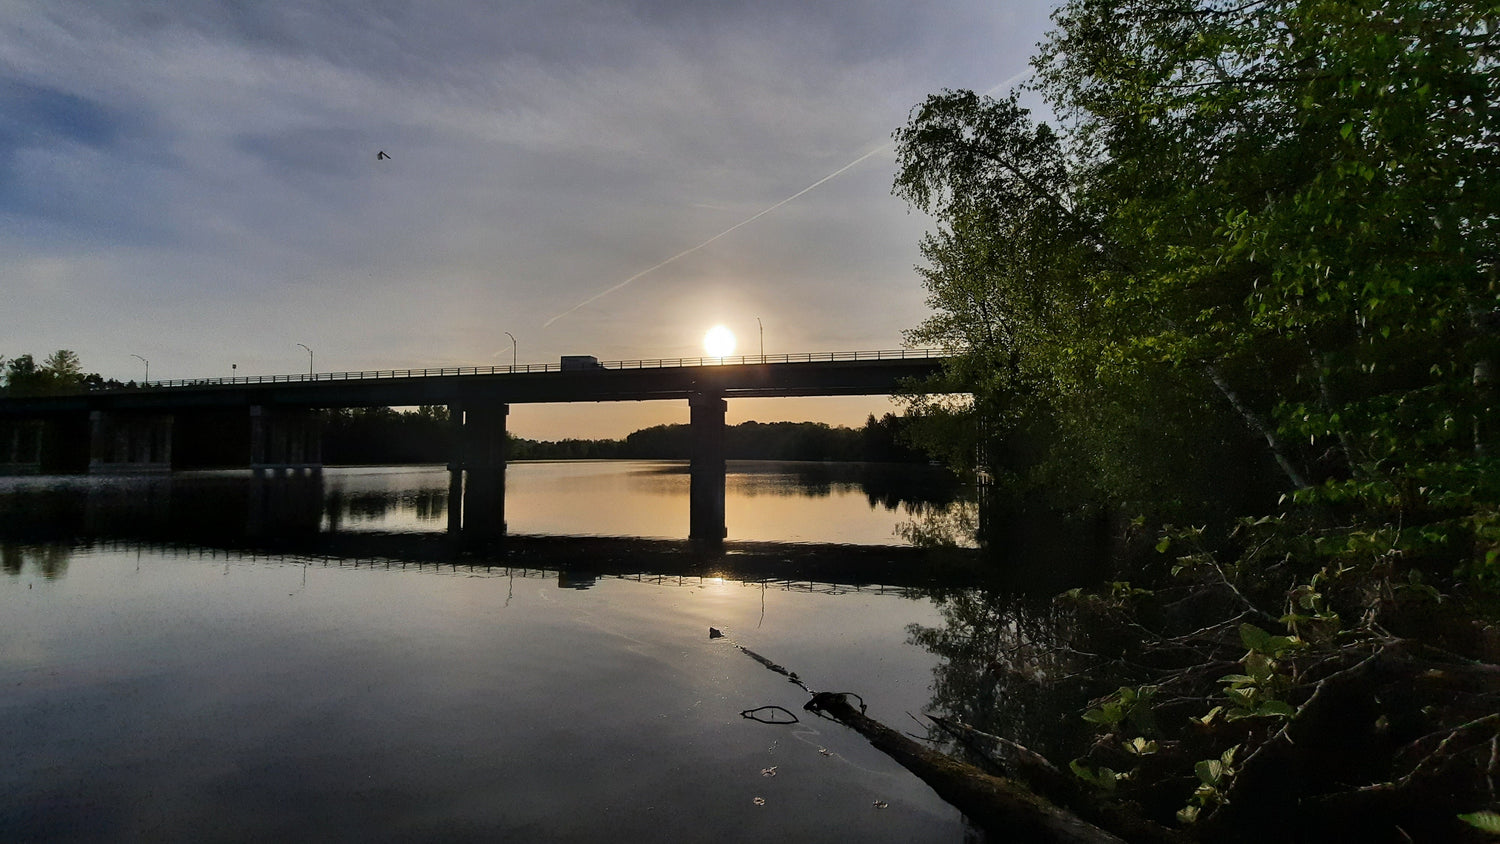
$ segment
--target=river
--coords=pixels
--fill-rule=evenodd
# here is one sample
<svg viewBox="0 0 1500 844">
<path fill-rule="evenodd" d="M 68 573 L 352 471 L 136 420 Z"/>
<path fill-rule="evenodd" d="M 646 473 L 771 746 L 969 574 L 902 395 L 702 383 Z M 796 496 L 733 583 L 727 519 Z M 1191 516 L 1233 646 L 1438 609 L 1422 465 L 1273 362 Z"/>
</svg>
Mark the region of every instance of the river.
<svg viewBox="0 0 1500 844">
<path fill-rule="evenodd" d="M 171 840 L 882 841 L 963 842 L 973 830 L 926 786 L 845 728 L 802 712 L 803 690 L 746 655 L 745 648 L 795 671 L 813 689 L 859 692 L 875 717 L 903 730 L 930 704 L 938 657 L 911 642 L 911 629 L 941 626 L 927 554 L 905 543 L 916 525 L 962 517 L 972 506 L 959 489 L 923 468 L 732 462 L 726 484 L 729 543 L 708 556 L 687 547 L 688 475 L 680 462 L 514 463 L 509 470 L 505 542 L 476 552 L 446 537 L 447 475 L 434 467 L 327 469 L 321 478 L 256 482 L 245 473 L 209 472 L 154 478 L 0 478 L 0 755 L 0 840 Z M 797 724 L 765 724 L 741 713 L 772 705 L 797 715 Z"/>
</svg>

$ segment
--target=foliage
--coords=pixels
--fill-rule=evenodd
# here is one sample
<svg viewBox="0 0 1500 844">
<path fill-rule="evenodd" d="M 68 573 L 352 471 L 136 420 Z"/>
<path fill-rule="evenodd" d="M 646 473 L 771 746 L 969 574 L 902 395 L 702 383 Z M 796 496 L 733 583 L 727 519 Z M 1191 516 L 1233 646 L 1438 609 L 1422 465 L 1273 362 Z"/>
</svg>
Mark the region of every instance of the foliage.
<svg viewBox="0 0 1500 844">
<path fill-rule="evenodd" d="M 324 459 L 331 464 L 365 464 L 444 463 L 452 458 L 453 433 L 445 406 L 423 406 L 414 411 L 399 411 L 385 407 L 324 410 Z"/>
<path fill-rule="evenodd" d="M 928 98 L 898 133 L 897 193 L 939 221 L 922 246 L 931 315 L 910 336 L 957 352 L 942 385 L 971 393 L 968 403 L 912 399 L 917 416 L 946 425 L 952 455 L 1027 496 L 1048 488 L 1142 514 L 1190 516 L 1204 465 L 1232 477 L 1272 466 L 1282 498 L 1247 484 L 1247 519 L 1198 526 L 1122 536 L 1132 550 L 1130 581 L 1067 596 L 1081 630 L 1062 673 L 1098 675 L 1082 718 L 1098 730 L 1093 745 L 1072 754 L 1074 773 L 1162 823 L 1186 824 L 1204 838 L 1408 834 L 1442 839 L 1482 827 L 1500 736 L 1500 478 L 1496 368 L 1500 352 L 1500 183 L 1489 176 L 1500 162 L 1496 7 L 1471 0 L 1070 0 L 1035 60 L 1037 85 L 1064 128 L 1037 124 L 1014 97 L 997 100 L 952 90 Z M 1102 629 L 1129 636 L 1085 641 Z M 1253 443 L 1262 461 L 1239 459 Z"/>
<path fill-rule="evenodd" d="M 887 462 L 925 462 L 926 455 L 904 443 L 906 420 L 888 413 L 878 420 L 872 413 L 862 428 L 855 429 L 812 422 L 783 422 L 763 423 L 751 421 L 727 427 L 725 431 L 725 454 L 730 459 L 829 460 Z M 653 426 L 633 432 L 622 440 L 543 442 L 524 440 L 516 442 L 514 454 L 519 459 L 565 459 L 573 457 L 644 459 L 686 459 L 691 456 L 693 437 L 690 425 L 675 424 Z"/>
<path fill-rule="evenodd" d="M 890 414 L 879 420 L 872 415 L 859 430 L 816 423 L 744 423 L 726 428 L 726 455 L 732 459 L 846 460 L 904 462 L 925 461 L 925 455 L 901 442 L 907 423 L 903 418 Z M 326 458 L 332 463 L 440 463 L 450 460 L 453 435 L 446 406 L 423 406 L 412 412 L 382 407 L 325 411 Z M 661 425 L 637 431 L 620 440 L 565 439 L 558 441 L 540 441 L 509 436 L 508 459 L 685 459 L 691 456 L 692 434 L 688 425 Z"/>
<path fill-rule="evenodd" d="M 923 276 L 935 313 L 911 337 L 962 352 L 950 376 L 973 390 L 975 410 L 994 438 L 1026 437 L 1025 424 L 1041 414 L 1058 433 L 1047 457 L 1068 465 L 1130 463 L 1144 448 L 1117 449 L 1134 425 L 1191 431 L 1216 411 L 1238 418 L 1243 434 L 1264 441 L 1294 488 L 1326 477 L 1390 477 L 1411 463 L 1448 459 L 1492 438 L 1485 421 L 1496 411 L 1492 372 L 1500 294 L 1495 271 L 1496 186 L 1476 176 L 1496 164 L 1494 27 L 1479 4 L 1319 2 L 1198 3 L 1077 1 L 1057 12 L 1058 29 L 1038 57 L 1039 87 L 1072 128 L 1066 135 L 1034 122 L 1018 102 L 949 91 L 929 98 L 896 135 L 901 160 L 895 191 L 939 219 L 939 231 L 925 239 Z M 1165 393 L 1184 419 L 1148 414 L 1140 397 Z M 1120 492 L 1114 471 L 1099 475 L 1106 494 Z"/>
<path fill-rule="evenodd" d="M 104 379 L 97 373 L 84 374 L 79 356 L 75 352 L 63 349 L 55 351 L 39 365 L 31 354 L 24 354 L 8 360 L 0 359 L 4 366 L 0 370 L 0 395 L 18 396 L 55 395 L 124 386 L 117 381 Z"/>
</svg>

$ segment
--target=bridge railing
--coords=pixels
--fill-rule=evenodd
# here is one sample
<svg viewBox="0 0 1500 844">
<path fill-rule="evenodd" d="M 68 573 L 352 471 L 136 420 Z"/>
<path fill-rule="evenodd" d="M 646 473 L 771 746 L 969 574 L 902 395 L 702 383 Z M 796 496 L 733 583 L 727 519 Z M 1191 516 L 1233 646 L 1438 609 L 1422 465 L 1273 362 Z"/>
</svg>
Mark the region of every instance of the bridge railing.
<svg viewBox="0 0 1500 844">
<path fill-rule="evenodd" d="M 174 388 L 231 385 L 400 379 L 453 376 L 537 373 L 575 371 L 575 367 L 564 367 L 559 363 L 538 364 L 394 369 L 338 372 L 145 381 L 135 389 Z M 948 351 L 937 349 L 895 349 L 765 355 L 749 355 L 717 357 L 665 358 L 599 362 L 598 369 L 620 370 L 745 365 L 940 358 L 947 355 Z"/>
</svg>

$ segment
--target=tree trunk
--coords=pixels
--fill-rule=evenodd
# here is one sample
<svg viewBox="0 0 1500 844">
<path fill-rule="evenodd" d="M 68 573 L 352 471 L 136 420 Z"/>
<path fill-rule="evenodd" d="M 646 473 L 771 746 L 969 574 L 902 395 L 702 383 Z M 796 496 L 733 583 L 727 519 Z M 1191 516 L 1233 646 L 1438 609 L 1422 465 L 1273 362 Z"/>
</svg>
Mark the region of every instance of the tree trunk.
<svg viewBox="0 0 1500 844">
<path fill-rule="evenodd" d="M 877 748 L 910 770 L 975 823 L 990 833 L 1010 842 L 1120 842 L 1124 840 L 1061 809 L 1008 779 L 989 775 L 972 766 L 927 748 L 855 710 L 841 694 L 819 693 L 804 707 L 810 711 L 824 713 L 863 735 Z"/>
<path fill-rule="evenodd" d="M 1296 489 L 1305 489 L 1310 485 L 1292 463 L 1275 432 L 1251 409 L 1245 405 L 1237 393 L 1229 386 L 1216 367 L 1208 365 L 1205 370 L 1210 379 L 1250 427 L 1265 439 L 1277 463 Z"/>
</svg>

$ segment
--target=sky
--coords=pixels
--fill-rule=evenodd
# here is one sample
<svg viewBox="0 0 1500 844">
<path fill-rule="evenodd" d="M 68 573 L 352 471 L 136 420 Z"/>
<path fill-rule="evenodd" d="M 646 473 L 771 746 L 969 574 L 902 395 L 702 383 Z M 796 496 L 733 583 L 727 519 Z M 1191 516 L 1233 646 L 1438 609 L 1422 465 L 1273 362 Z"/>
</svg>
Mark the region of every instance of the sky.
<svg viewBox="0 0 1500 844">
<path fill-rule="evenodd" d="M 890 193 L 896 166 L 891 134 L 926 96 L 944 89 L 1003 90 L 1022 78 L 1049 25 L 1050 4 L 1031 0 L 669 2 L 288 0 L 276 3 L 193 0 L 0 0 L 0 357 L 74 349 L 89 372 L 130 380 L 195 378 L 425 367 L 555 363 L 561 355 L 590 354 L 607 361 L 701 356 L 708 328 L 721 323 L 737 335 L 739 354 L 897 349 L 926 313 L 917 244 L 933 222 Z M 525 437 L 618 436 L 641 426 L 687 420 L 686 402 L 513 407 L 509 428 Z M 852 425 L 897 408 L 888 398 L 732 400 L 728 421 L 802 419 Z"/>
</svg>

